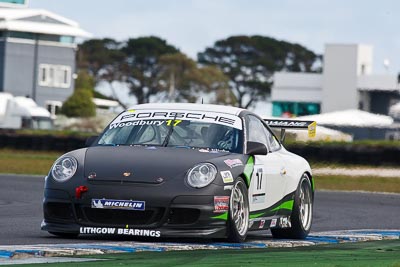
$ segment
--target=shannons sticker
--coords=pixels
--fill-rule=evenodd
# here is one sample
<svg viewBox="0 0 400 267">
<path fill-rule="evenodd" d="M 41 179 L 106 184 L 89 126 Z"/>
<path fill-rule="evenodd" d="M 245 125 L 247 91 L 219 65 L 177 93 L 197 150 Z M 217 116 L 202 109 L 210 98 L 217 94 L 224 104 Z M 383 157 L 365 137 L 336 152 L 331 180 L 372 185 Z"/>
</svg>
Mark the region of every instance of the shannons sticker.
<svg viewBox="0 0 400 267">
<path fill-rule="evenodd" d="M 153 237 L 159 237 L 161 236 L 161 232 L 157 230 L 139 229 L 120 228 L 106 227 L 80 227 L 80 234 L 100 234 L 107 235 L 105 234 L 114 235 L 125 235 L 134 236 Z"/>
<path fill-rule="evenodd" d="M 92 208 L 107 209 L 118 209 L 137 210 L 144 211 L 145 209 L 145 203 L 144 201 L 124 200 L 102 199 L 92 199 L 91 206 Z"/>
<path fill-rule="evenodd" d="M 279 120 L 265 120 L 265 121 L 269 126 L 274 127 L 294 127 L 303 128 L 307 127 L 309 123 L 304 121 L 297 121 L 289 120 L 291 121 Z"/>
</svg>

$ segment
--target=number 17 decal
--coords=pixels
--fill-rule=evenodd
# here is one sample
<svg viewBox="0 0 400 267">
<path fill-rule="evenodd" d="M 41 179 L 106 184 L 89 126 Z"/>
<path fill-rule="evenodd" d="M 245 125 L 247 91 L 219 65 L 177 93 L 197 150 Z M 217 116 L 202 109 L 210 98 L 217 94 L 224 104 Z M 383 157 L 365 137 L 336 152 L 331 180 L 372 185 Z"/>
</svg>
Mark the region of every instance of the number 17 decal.
<svg viewBox="0 0 400 267">
<path fill-rule="evenodd" d="M 262 166 L 257 166 L 255 169 L 255 173 L 253 174 L 254 180 L 252 183 L 251 198 L 251 203 L 255 205 L 262 205 L 265 203 L 266 197 L 266 177 L 264 172 L 264 168 L 260 167 Z"/>
<path fill-rule="evenodd" d="M 183 121 L 181 120 L 170 120 L 172 119 L 166 121 L 167 126 L 172 126 L 170 125 L 176 126 Z"/>
<path fill-rule="evenodd" d="M 256 173 L 257 183 L 256 189 L 257 191 L 262 189 L 263 172 L 263 169 L 262 168 L 258 168 Z"/>
</svg>

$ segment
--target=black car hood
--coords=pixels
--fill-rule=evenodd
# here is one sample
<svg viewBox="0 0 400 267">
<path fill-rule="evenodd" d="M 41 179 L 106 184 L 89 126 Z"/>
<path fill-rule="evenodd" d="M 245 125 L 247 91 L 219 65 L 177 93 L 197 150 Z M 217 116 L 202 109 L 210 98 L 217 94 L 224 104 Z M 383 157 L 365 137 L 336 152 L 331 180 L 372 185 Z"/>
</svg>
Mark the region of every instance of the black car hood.
<svg viewBox="0 0 400 267">
<path fill-rule="evenodd" d="M 153 147 L 109 146 L 88 147 L 85 157 L 84 170 L 85 177 L 93 181 L 127 182 L 146 183 L 159 183 L 177 177 L 181 177 L 191 168 L 198 163 L 205 162 L 209 162 L 213 159 L 226 156 L 232 154 L 228 152 L 207 152 L 203 150 L 184 148 L 162 147 Z"/>
</svg>

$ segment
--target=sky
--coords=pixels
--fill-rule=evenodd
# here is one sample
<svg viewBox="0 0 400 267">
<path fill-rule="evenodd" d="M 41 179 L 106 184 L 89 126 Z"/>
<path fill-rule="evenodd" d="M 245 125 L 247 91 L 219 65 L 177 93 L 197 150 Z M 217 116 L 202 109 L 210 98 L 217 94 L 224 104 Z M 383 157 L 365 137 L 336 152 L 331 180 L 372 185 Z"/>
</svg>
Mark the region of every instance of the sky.
<svg viewBox="0 0 400 267">
<path fill-rule="evenodd" d="M 115 0 L 111 1 L 99 0 L 30 0 L 30 8 L 43 8 L 78 22 L 83 29 L 93 34 L 93 38 L 109 37 L 121 41 L 131 38 L 152 35 L 162 37 L 195 60 L 197 53 L 213 45 L 215 41 L 235 35 L 262 35 L 300 44 L 317 53 L 323 54 L 325 43 L 359 43 L 373 46 L 373 73 L 380 74 L 388 73 L 395 74 L 400 73 L 400 1 L 394 0 L 381 0 L 377 1 L 363 0 L 214 0 Z M 383 62 L 386 58 L 390 61 L 389 67 L 385 68 Z"/>
</svg>

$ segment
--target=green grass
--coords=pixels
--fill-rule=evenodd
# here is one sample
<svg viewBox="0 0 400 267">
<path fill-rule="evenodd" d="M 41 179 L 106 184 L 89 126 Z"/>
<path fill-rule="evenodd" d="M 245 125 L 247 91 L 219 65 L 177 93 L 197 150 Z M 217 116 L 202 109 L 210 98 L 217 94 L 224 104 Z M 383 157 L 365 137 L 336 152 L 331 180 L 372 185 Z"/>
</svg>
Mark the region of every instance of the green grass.
<svg viewBox="0 0 400 267">
<path fill-rule="evenodd" d="M 119 266 L 139 266 L 143 267 L 162 266 L 227 266 L 231 267 L 242 266 L 342 266 L 400 266 L 400 240 L 391 240 L 389 241 L 380 241 L 356 243 L 350 243 L 335 245 L 328 245 L 308 247 L 286 248 L 250 249 L 234 250 L 208 250 L 186 251 L 156 252 L 146 252 L 102 255 L 93 255 L 87 257 L 98 259 L 108 259 L 104 261 L 73 263 L 40 264 L 22 265 L 39 267 L 44 266 L 57 266 L 61 267 L 80 266 L 94 266 L 98 267 Z"/>
<path fill-rule="evenodd" d="M 351 142 L 333 141 L 311 141 L 305 142 L 297 141 L 293 139 L 287 139 L 284 143 L 285 146 L 314 146 L 318 147 L 331 146 L 353 146 L 355 147 L 360 146 L 381 147 L 400 147 L 400 141 L 396 140 L 359 140 Z"/>
<path fill-rule="evenodd" d="M 341 168 L 349 168 L 353 169 L 362 168 L 399 168 L 399 166 L 383 165 L 378 166 L 374 166 L 363 164 L 355 164 L 343 163 L 333 162 L 313 161 L 309 161 L 310 166 L 314 169 L 317 168 L 330 168 L 334 169 Z"/>
<path fill-rule="evenodd" d="M 372 177 L 374 176 L 352 176 L 330 175 L 319 175 L 314 177 L 316 191 L 321 189 L 330 190 L 341 190 L 362 191 L 379 192 L 383 192 L 400 193 L 400 178 Z"/>
<path fill-rule="evenodd" d="M 26 174 L 43 175 L 47 174 L 49 170 L 54 162 L 61 154 L 60 152 L 42 152 L 18 150 L 4 149 L 0 149 L 0 173 Z"/>
</svg>

